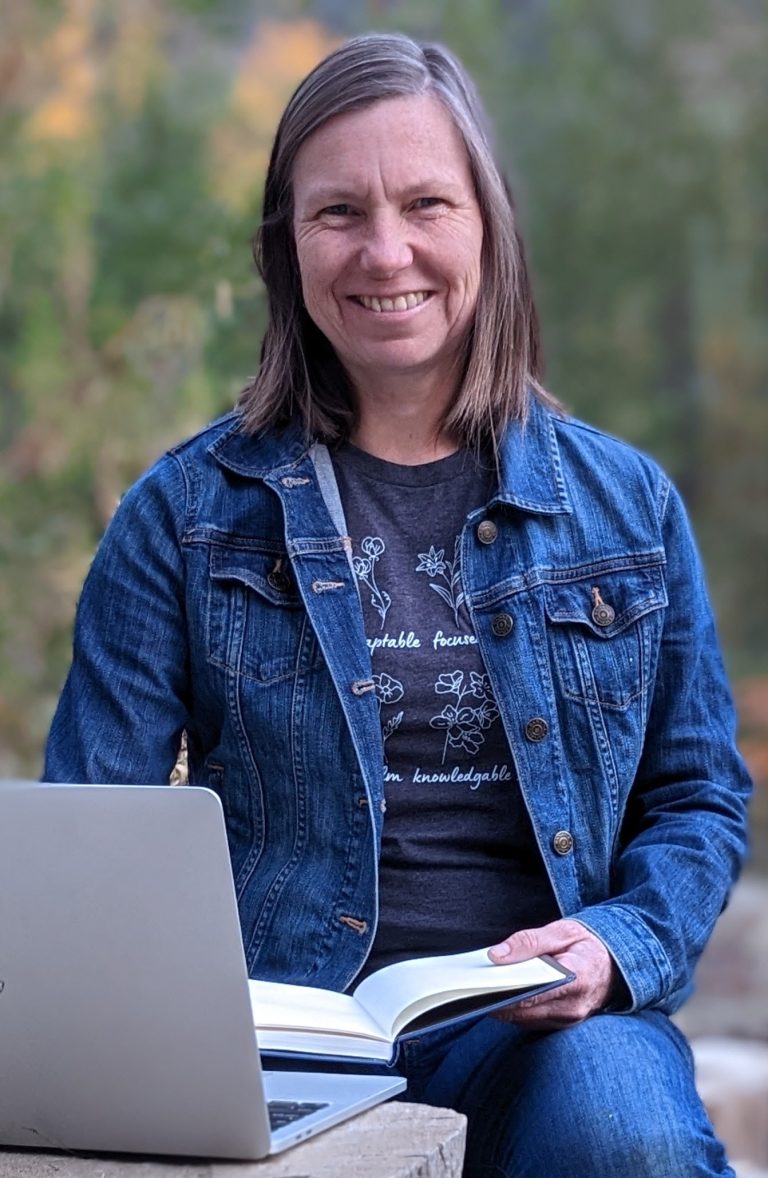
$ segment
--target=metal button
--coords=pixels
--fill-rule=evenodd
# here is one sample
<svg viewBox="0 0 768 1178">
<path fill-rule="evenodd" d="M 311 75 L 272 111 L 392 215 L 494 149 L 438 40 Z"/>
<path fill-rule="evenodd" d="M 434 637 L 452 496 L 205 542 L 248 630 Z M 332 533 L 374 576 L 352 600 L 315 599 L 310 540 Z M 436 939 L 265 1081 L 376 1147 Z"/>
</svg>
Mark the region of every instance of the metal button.
<svg viewBox="0 0 768 1178">
<path fill-rule="evenodd" d="M 599 586 L 594 586 L 591 593 L 594 607 L 591 614 L 592 618 L 596 625 L 602 627 L 606 627 L 611 625 L 615 619 L 615 612 L 614 608 L 603 600 Z"/>
<path fill-rule="evenodd" d="M 602 602 L 593 608 L 591 617 L 597 626 L 604 627 L 610 626 L 615 621 L 615 611 L 611 605 Z"/>
<path fill-rule="evenodd" d="M 291 581 L 289 577 L 286 573 L 279 570 L 273 570 L 267 575 L 267 579 L 269 586 L 277 592 L 285 594 L 289 592 L 291 588 Z"/>
<path fill-rule="evenodd" d="M 492 619 L 492 630 L 494 634 L 499 637 L 507 637 L 512 631 L 514 623 L 512 616 L 507 613 L 499 613 Z"/>
<path fill-rule="evenodd" d="M 476 534 L 478 539 L 482 544 L 489 545 L 495 542 L 497 538 L 498 532 L 497 526 L 490 520 L 485 519 L 478 525 Z"/>
<path fill-rule="evenodd" d="M 560 855 L 567 855 L 572 851 L 574 844 L 574 840 L 572 835 L 569 831 L 561 830 L 554 835 L 552 842 L 553 847 L 556 853 Z"/>
<path fill-rule="evenodd" d="M 528 740 L 535 742 L 539 742 L 545 739 L 549 732 L 549 726 L 546 720 L 541 717 L 535 717 L 528 721 L 525 727 L 525 734 Z"/>
</svg>

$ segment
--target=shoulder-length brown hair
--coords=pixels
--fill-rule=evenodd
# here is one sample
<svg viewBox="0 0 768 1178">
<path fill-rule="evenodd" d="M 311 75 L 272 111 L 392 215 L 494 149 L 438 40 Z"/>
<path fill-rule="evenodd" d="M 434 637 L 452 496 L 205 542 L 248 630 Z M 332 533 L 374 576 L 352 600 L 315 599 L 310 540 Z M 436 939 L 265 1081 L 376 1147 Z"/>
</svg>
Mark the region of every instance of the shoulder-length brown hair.
<svg viewBox="0 0 768 1178">
<path fill-rule="evenodd" d="M 308 436 L 331 444 L 348 437 L 355 420 L 355 401 L 350 379 L 330 343 L 311 320 L 304 306 L 292 225 L 292 172 L 297 153 L 306 139 L 331 118 L 394 96 L 435 94 L 452 117 L 467 150 L 484 227 L 480 289 L 473 322 L 466 343 L 462 378 L 442 428 L 469 446 L 493 443 L 500 430 L 513 418 L 524 419 L 530 391 L 555 407 L 556 403 L 540 384 L 540 344 L 538 323 L 521 239 L 517 230 L 510 192 L 494 157 L 485 113 L 472 81 L 456 58 L 441 45 L 423 45 L 399 34 L 372 34 L 351 39 L 325 58 L 297 88 L 280 120 L 266 177 L 262 222 L 254 240 L 254 258 L 267 289 L 269 315 L 258 374 L 241 396 L 240 405 L 247 429 L 255 431 L 299 417 Z"/>
</svg>

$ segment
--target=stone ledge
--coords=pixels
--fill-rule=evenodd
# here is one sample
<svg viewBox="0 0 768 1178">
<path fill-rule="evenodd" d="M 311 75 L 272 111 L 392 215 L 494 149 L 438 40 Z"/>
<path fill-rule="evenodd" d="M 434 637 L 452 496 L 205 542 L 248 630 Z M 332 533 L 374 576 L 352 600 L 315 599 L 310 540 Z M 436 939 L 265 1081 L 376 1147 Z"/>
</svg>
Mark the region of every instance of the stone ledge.
<svg viewBox="0 0 768 1178">
<path fill-rule="evenodd" d="M 51 1152 L 0 1150 L 0 1178 L 361 1178 L 461 1178 L 466 1130 L 466 1117 L 450 1110 L 400 1102 L 383 1104 L 275 1157 L 258 1162 L 172 1161 L 108 1156 L 88 1157 Z"/>
</svg>

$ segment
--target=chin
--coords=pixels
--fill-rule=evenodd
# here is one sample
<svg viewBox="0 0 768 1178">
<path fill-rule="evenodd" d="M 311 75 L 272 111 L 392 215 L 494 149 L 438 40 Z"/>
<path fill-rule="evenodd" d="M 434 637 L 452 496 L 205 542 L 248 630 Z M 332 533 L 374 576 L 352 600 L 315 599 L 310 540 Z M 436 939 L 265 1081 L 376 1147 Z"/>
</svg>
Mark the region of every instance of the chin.
<svg viewBox="0 0 768 1178">
<path fill-rule="evenodd" d="M 435 351 L 418 347 L 389 344 L 371 348 L 365 356 L 349 357 L 347 362 L 351 368 L 359 371 L 368 370 L 374 376 L 383 376 L 389 373 L 403 375 L 410 373 L 420 376 L 433 370 L 435 374 L 452 364 L 452 358 Z"/>
</svg>

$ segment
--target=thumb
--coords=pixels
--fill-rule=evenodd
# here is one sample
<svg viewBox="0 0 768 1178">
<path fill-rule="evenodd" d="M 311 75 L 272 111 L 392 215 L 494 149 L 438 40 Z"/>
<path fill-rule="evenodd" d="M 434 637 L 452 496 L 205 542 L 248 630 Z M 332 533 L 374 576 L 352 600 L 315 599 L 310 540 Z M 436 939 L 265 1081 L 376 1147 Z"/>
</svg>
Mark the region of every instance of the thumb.
<svg viewBox="0 0 768 1178">
<path fill-rule="evenodd" d="M 520 962 L 543 954 L 562 950 L 563 944 L 562 935 L 558 936 L 551 925 L 541 928 L 520 930 L 512 934 L 504 941 L 488 949 L 488 956 L 495 964 L 506 964 Z"/>
</svg>

